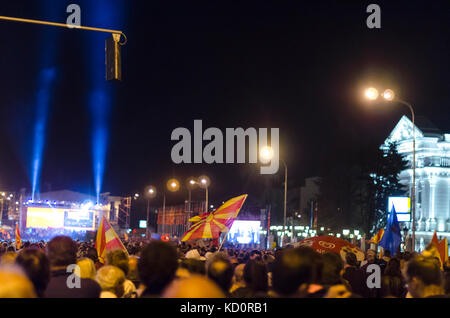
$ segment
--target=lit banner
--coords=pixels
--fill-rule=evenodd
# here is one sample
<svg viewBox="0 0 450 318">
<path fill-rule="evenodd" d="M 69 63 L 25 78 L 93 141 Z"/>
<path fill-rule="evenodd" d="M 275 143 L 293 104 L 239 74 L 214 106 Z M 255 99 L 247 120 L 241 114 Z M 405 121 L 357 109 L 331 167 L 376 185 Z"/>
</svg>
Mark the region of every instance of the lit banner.
<svg viewBox="0 0 450 318">
<path fill-rule="evenodd" d="M 388 202 L 388 211 L 386 212 L 391 212 L 393 207 L 395 207 L 396 215 L 397 213 L 397 218 L 399 222 L 410 222 L 411 220 L 411 201 L 409 197 L 389 197 Z"/>
<path fill-rule="evenodd" d="M 28 207 L 26 225 L 27 228 L 47 229 L 58 229 L 81 230 L 88 231 L 95 230 L 94 213 L 93 211 L 86 210 L 72 209 L 50 208 L 32 207 Z"/>
</svg>

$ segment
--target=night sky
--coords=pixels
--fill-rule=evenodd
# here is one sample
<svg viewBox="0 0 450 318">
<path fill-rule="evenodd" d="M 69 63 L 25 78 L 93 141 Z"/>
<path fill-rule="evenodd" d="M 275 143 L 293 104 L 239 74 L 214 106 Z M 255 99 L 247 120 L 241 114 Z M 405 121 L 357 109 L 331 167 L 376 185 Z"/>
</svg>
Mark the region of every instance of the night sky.
<svg viewBox="0 0 450 318">
<path fill-rule="evenodd" d="M 97 34 L 93 43 L 91 32 L 0 21 L 1 46 L 0 145 L 0 188 L 12 191 L 31 187 L 33 129 L 42 63 L 50 63 L 58 70 L 51 90 L 42 161 L 41 191 L 66 189 L 95 194 L 91 141 L 92 114 L 87 102 L 90 91 L 98 84 L 108 90 L 113 98 L 106 117 L 108 140 L 102 191 L 122 196 L 142 192 L 145 186 L 152 184 L 160 188 L 172 176 L 183 181 L 190 176 L 208 175 L 211 179 L 210 195 L 212 201 L 226 199 L 243 193 L 258 194 L 269 180 L 282 182 L 281 168 L 278 177 L 260 176 L 258 165 L 176 165 L 171 162 L 171 132 L 179 126 L 192 130 L 194 119 L 202 119 L 204 127 L 233 128 L 280 128 L 281 155 L 289 167 L 290 186 L 299 186 L 304 178 L 319 175 L 340 156 L 368 146 L 379 147 L 403 114 L 408 114 L 408 109 L 401 105 L 381 103 L 369 105 L 361 100 L 363 87 L 393 88 L 398 95 L 412 103 L 418 115 L 426 116 L 445 132 L 450 132 L 448 109 L 450 102 L 450 3 L 445 1 L 201 1 L 37 0 L 33 1 L 17 0 L 0 3 L 0 15 L 65 22 L 67 5 L 75 2 L 82 7 L 82 25 L 124 30 L 129 42 L 123 49 L 123 83 L 104 83 L 104 62 L 92 63 L 91 54 L 104 56 L 104 41 L 108 34 Z M 371 3 L 380 4 L 382 12 L 382 29 L 368 29 L 366 7 Z M 104 20 L 105 10 L 116 9 L 116 14 Z M 186 192 L 170 198 L 172 204 L 185 197 Z M 196 191 L 193 196 L 202 197 L 204 192 Z"/>
</svg>

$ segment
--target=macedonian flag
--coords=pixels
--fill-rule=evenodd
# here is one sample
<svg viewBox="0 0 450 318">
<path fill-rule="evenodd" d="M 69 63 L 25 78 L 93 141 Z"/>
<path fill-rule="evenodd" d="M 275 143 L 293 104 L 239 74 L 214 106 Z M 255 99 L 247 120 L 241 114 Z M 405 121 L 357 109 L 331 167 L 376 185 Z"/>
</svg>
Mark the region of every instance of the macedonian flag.
<svg viewBox="0 0 450 318">
<path fill-rule="evenodd" d="M 98 254 L 99 261 L 104 264 L 106 260 L 106 254 L 112 250 L 121 249 L 127 253 L 127 251 L 120 239 L 107 219 L 103 216 L 100 224 L 98 229 L 95 246 L 97 250 Z"/>
<path fill-rule="evenodd" d="M 220 237 L 220 233 L 229 231 L 232 227 L 233 223 L 236 218 L 248 195 L 241 195 L 226 202 L 219 208 L 215 211 L 194 217 L 189 220 L 191 222 L 195 222 L 187 232 L 183 235 L 182 241 L 186 241 L 198 239 L 215 239 Z"/>
</svg>

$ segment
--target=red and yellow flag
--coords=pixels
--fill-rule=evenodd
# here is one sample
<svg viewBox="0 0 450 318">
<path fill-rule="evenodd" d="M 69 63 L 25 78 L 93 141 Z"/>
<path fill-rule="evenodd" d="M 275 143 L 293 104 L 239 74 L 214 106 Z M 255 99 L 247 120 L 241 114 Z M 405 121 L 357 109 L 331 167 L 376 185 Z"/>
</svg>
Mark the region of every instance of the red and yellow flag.
<svg viewBox="0 0 450 318">
<path fill-rule="evenodd" d="M 98 229 L 95 246 L 97 250 L 98 254 L 99 261 L 105 265 L 106 258 L 106 254 L 112 250 L 121 249 L 128 253 L 125 247 L 111 225 L 107 219 L 103 216 L 100 224 Z"/>
<path fill-rule="evenodd" d="M 374 235 L 369 242 L 371 243 L 378 244 L 381 240 L 384 234 L 384 229 L 380 229 L 377 233 L 377 234 Z"/>
<path fill-rule="evenodd" d="M 432 238 L 431 243 L 437 249 L 439 258 L 440 258 L 441 263 L 441 267 L 442 269 L 443 265 L 448 258 L 448 247 L 447 240 L 445 237 L 443 240 L 439 241 L 437 235 L 437 231 L 435 231 Z"/>
<path fill-rule="evenodd" d="M 235 220 L 247 197 L 247 195 L 243 195 L 233 198 L 226 202 L 220 207 L 217 210 L 210 213 L 193 217 L 188 221 L 195 222 L 187 232 L 183 236 L 182 241 L 186 241 L 198 239 L 215 239 L 220 237 L 220 233 L 229 231 L 231 228 Z"/>
<path fill-rule="evenodd" d="M 19 229 L 19 225 L 16 223 L 15 235 L 16 247 L 17 250 L 21 248 L 21 238 Z"/>
</svg>

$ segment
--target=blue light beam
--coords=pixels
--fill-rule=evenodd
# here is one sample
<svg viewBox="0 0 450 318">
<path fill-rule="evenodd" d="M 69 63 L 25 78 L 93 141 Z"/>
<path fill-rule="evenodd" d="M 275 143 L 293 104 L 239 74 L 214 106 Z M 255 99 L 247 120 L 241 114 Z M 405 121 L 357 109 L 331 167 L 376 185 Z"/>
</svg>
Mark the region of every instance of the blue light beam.
<svg viewBox="0 0 450 318">
<path fill-rule="evenodd" d="M 32 174 L 32 200 L 35 200 L 36 193 L 40 192 L 39 180 L 40 180 L 43 153 L 44 149 L 49 106 L 52 89 L 51 89 L 56 76 L 56 68 L 48 68 L 42 70 L 39 75 L 39 80 L 40 86 L 37 93 L 36 104 L 36 121 L 34 127 L 34 137 L 32 167 L 31 166 Z"/>
</svg>

